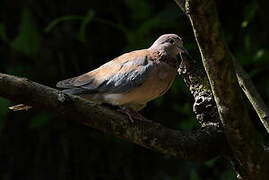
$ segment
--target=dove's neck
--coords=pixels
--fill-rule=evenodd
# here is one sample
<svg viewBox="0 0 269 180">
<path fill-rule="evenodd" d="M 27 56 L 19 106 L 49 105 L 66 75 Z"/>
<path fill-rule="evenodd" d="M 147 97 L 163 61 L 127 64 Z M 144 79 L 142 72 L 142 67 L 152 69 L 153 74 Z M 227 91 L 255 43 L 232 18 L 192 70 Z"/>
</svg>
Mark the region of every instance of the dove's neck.
<svg viewBox="0 0 269 180">
<path fill-rule="evenodd" d="M 148 49 L 154 52 L 159 52 L 159 54 L 163 55 L 161 56 L 171 57 L 172 57 L 172 58 L 177 56 L 178 52 L 176 48 L 166 44 L 158 45 L 160 44 L 155 45 L 157 44 L 154 44 Z"/>
<path fill-rule="evenodd" d="M 176 69 L 178 69 L 178 61 L 177 54 L 179 54 L 171 49 L 166 49 L 159 47 L 150 47 L 149 49 L 151 53 L 150 53 L 153 58 L 151 59 L 157 59 L 161 61 L 166 63 L 172 67 Z"/>
</svg>

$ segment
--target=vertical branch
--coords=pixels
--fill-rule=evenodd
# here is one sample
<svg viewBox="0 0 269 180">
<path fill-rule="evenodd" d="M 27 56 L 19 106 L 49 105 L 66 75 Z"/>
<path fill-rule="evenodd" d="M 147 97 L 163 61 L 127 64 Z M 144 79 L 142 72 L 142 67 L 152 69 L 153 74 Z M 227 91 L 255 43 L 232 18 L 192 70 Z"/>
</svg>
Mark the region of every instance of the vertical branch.
<svg viewBox="0 0 269 180">
<path fill-rule="evenodd" d="M 258 135 L 248 115 L 243 97 L 234 71 L 233 58 L 223 38 L 214 0 L 208 0 L 204 1 L 200 0 L 186 0 L 184 8 L 182 5 L 183 0 L 176 0 L 176 1 L 184 11 L 190 20 L 192 25 L 195 37 L 202 57 L 202 61 L 206 71 L 215 100 L 224 131 L 229 144 L 232 150 L 234 158 L 241 176 L 247 179 L 269 179 L 269 175 L 265 172 L 268 165 L 263 164 L 265 156 L 262 145 L 258 139 L 257 140 Z"/>
</svg>

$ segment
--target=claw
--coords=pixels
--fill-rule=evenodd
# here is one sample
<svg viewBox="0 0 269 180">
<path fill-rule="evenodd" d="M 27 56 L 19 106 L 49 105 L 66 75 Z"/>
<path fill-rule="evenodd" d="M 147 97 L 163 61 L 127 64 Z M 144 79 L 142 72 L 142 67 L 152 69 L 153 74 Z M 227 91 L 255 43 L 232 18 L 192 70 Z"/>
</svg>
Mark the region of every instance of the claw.
<svg viewBox="0 0 269 180">
<path fill-rule="evenodd" d="M 131 123 L 134 123 L 135 118 L 137 120 L 148 122 L 152 122 L 151 121 L 146 119 L 143 115 L 136 111 L 130 108 L 124 107 L 125 106 L 120 106 L 120 108 L 121 109 L 117 110 L 127 115 Z"/>
</svg>

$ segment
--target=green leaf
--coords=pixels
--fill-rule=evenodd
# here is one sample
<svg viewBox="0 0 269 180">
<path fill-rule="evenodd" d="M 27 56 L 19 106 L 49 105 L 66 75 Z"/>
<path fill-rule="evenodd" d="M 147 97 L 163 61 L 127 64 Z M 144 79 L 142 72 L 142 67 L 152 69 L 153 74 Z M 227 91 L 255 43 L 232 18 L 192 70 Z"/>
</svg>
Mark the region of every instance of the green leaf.
<svg viewBox="0 0 269 180">
<path fill-rule="evenodd" d="M 45 28 L 45 32 L 51 32 L 58 24 L 66 21 L 77 20 L 83 20 L 84 18 L 83 16 L 71 15 L 70 16 L 66 16 L 60 17 L 56 19 L 55 19 L 49 23 L 47 27 Z"/>
<path fill-rule="evenodd" d="M 254 57 L 254 60 L 257 61 L 263 58 L 265 54 L 266 53 L 264 49 L 261 49 L 257 50 L 257 51 Z"/>
<path fill-rule="evenodd" d="M 80 20 L 82 21 L 80 27 L 80 29 L 78 33 L 78 39 L 82 42 L 86 42 L 86 32 L 87 26 L 93 19 L 95 14 L 93 10 L 89 10 L 85 17 L 82 16 L 74 15 L 60 17 L 56 19 L 49 23 L 47 27 L 45 28 L 45 32 L 50 32 L 60 23 L 67 21 Z"/>
<path fill-rule="evenodd" d="M 49 122 L 50 118 L 51 120 L 53 116 L 52 114 L 44 113 L 40 113 L 38 114 L 31 119 L 30 126 L 28 127 L 33 128 L 38 128 L 46 126 Z"/>
<path fill-rule="evenodd" d="M 6 116 L 9 110 L 8 108 L 10 105 L 11 104 L 9 100 L 1 98 L 0 99 L 0 132 L 3 127 L 4 123 L 6 119 Z"/>
<path fill-rule="evenodd" d="M 138 20 L 140 19 L 144 19 L 148 17 L 150 17 L 151 13 L 151 11 L 150 4 L 148 0 L 138 0 L 140 1 L 134 0 L 128 0 L 127 2 L 126 0 L 126 5 L 127 5 L 131 12 L 130 14 L 133 18 L 134 19 Z"/>
<path fill-rule="evenodd" d="M 190 130 L 191 130 L 195 128 L 195 127 L 199 127 L 199 123 L 193 118 L 189 118 L 188 120 L 187 117 L 185 121 L 180 123 L 180 129 L 183 130 L 187 130 L 185 131 Z"/>
<path fill-rule="evenodd" d="M 159 30 L 160 29 L 171 28 L 175 28 L 176 26 L 175 22 L 178 17 L 177 15 L 173 14 L 170 13 L 171 9 L 165 9 L 155 16 L 145 19 L 140 25 L 140 26 L 133 31 L 129 32 L 125 35 L 128 42 L 128 48 L 127 46 L 125 50 L 129 50 L 138 48 L 142 46 L 144 46 L 150 42 L 152 42 L 152 39 L 149 39 L 150 35 L 151 32 L 155 29 Z"/>
<path fill-rule="evenodd" d="M 245 20 L 241 23 L 241 26 L 242 28 L 246 28 L 248 26 L 249 22 Z"/>
<path fill-rule="evenodd" d="M 164 102 L 164 97 L 162 96 L 157 98 L 152 102 L 158 107 L 160 107 Z"/>
<path fill-rule="evenodd" d="M 125 35 L 129 33 L 129 31 L 126 27 L 121 24 L 117 23 L 115 23 L 112 21 L 105 19 L 97 17 L 94 17 L 93 21 L 94 21 L 101 24 L 109 26 L 123 32 Z"/>
<path fill-rule="evenodd" d="M 83 19 L 80 27 L 79 36 L 79 40 L 82 42 L 86 42 L 86 30 L 87 26 L 93 19 L 95 14 L 93 10 L 89 10 L 87 14 Z"/>
<path fill-rule="evenodd" d="M 41 36 L 33 17 L 29 9 L 25 8 L 22 13 L 21 21 L 20 24 L 19 29 L 19 33 L 15 39 L 15 40 L 11 42 L 11 47 L 23 53 L 28 56 L 32 57 L 37 55 L 39 53 L 41 40 Z"/>
<path fill-rule="evenodd" d="M 235 172 L 232 170 L 228 170 L 224 172 L 221 177 L 221 180 L 236 180 L 237 179 L 236 176 Z"/>
<path fill-rule="evenodd" d="M 8 40 L 5 29 L 5 25 L 1 23 L 0 26 L 0 39 L 7 42 Z"/>
<path fill-rule="evenodd" d="M 209 167 L 213 167 L 215 164 L 215 163 L 218 158 L 219 157 L 212 159 L 205 162 L 205 165 Z"/>
<path fill-rule="evenodd" d="M 200 180 L 200 178 L 195 170 L 192 170 L 190 177 L 190 180 Z"/>
<path fill-rule="evenodd" d="M 247 51 L 253 50 L 251 48 L 251 36 L 248 32 L 244 37 L 244 45 Z"/>
<path fill-rule="evenodd" d="M 18 76 L 30 77 L 29 76 L 30 67 L 29 66 L 21 65 L 23 64 L 19 64 L 15 66 L 10 66 L 6 68 L 7 73 L 10 74 Z"/>
<path fill-rule="evenodd" d="M 244 20 L 241 24 L 242 29 L 243 28 L 246 28 L 254 18 L 256 14 L 258 11 L 259 5 L 258 7 L 258 2 L 255 0 L 253 0 L 249 2 L 246 6 L 244 10 Z"/>
</svg>

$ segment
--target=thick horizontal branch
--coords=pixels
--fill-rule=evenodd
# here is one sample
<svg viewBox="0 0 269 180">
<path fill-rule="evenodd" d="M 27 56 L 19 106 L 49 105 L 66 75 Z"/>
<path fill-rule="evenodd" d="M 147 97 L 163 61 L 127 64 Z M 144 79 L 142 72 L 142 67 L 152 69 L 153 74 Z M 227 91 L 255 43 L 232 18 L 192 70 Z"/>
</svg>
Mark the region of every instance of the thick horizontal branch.
<svg viewBox="0 0 269 180">
<path fill-rule="evenodd" d="M 185 133 L 177 131 L 164 127 L 158 123 L 153 122 L 141 121 L 130 122 L 128 117 L 108 107 L 97 105 L 76 96 L 68 95 L 64 94 L 60 91 L 31 81 L 30 80 L 0 73 L 0 96 L 14 101 L 18 103 L 24 103 L 32 106 L 41 108 L 49 111 L 58 113 L 64 119 L 71 118 L 83 124 L 88 126 L 130 141 L 147 148 L 166 154 L 175 156 L 183 159 L 197 161 L 204 161 L 222 154 L 226 150 L 225 141 L 222 132 L 213 127 L 208 127 L 200 129 L 194 132 Z"/>
</svg>

